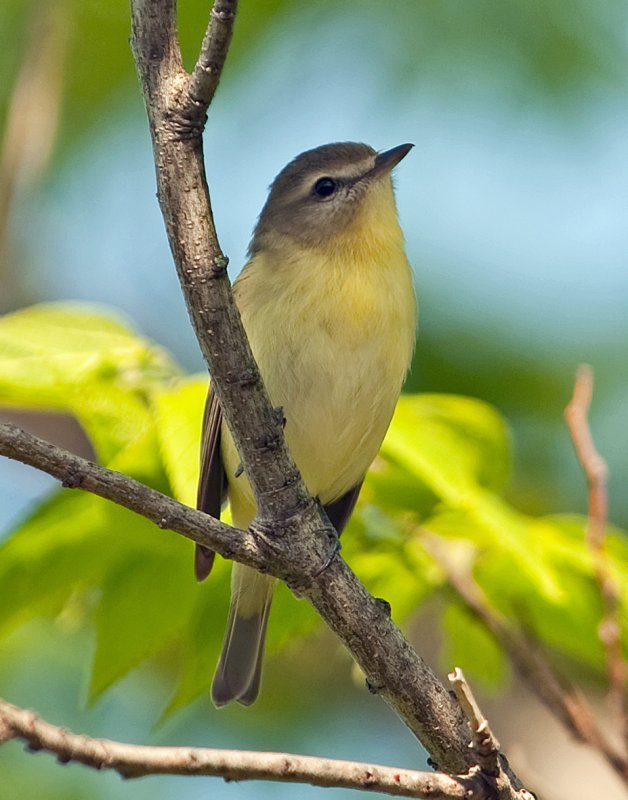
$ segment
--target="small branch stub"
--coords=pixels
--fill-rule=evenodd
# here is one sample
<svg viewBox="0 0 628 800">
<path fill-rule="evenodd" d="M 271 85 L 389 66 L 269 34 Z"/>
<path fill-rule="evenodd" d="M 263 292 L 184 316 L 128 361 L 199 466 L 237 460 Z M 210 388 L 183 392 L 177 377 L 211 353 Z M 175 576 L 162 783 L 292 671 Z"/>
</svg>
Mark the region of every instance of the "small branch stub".
<svg viewBox="0 0 628 800">
<path fill-rule="evenodd" d="M 461 669 L 456 667 L 448 677 L 460 704 L 469 722 L 473 736 L 473 747 L 477 757 L 477 761 L 483 773 L 493 778 L 497 777 L 501 770 L 499 759 L 500 745 L 490 728 L 487 720 L 482 713 Z"/>
<path fill-rule="evenodd" d="M 494 800 L 536 800 L 535 796 L 518 783 L 514 786 L 505 771 L 508 767 L 506 759 L 500 754 L 500 745 L 483 714 L 461 669 L 456 667 L 448 677 L 457 698 L 467 718 L 473 739 L 471 746 L 475 756 L 479 775 L 485 783 L 488 798 Z"/>
</svg>

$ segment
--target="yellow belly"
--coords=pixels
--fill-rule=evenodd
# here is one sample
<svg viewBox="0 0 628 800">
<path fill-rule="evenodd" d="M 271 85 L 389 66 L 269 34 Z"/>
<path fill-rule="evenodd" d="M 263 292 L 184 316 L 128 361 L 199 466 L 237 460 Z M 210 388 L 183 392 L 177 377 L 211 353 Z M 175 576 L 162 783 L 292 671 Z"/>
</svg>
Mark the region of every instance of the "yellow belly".
<svg viewBox="0 0 628 800">
<path fill-rule="evenodd" d="M 391 419 L 413 352 L 416 323 L 416 307 L 409 265 L 401 248 L 394 259 L 356 264 L 326 258 L 315 264 L 311 254 L 303 254 L 303 263 L 272 264 L 257 256 L 245 269 L 235 285 L 235 295 L 254 354 L 274 406 L 282 406 L 286 422 L 285 433 L 288 446 L 310 492 L 325 504 L 336 500 L 361 480 L 377 453 Z M 223 427 L 223 454 L 234 521 L 241 526 L 248 525 L 254 513 L 254 499 L 245 475 L 234 477 L 240 460 L 228 431 Z"/>
</svg>

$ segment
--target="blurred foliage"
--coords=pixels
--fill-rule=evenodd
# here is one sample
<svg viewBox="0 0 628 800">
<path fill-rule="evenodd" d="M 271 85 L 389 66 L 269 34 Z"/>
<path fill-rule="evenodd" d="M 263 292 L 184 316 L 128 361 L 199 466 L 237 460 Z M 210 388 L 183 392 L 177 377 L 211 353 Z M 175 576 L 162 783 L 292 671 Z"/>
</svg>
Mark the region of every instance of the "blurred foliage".
<svg viewBox="0 0 628 800">
<path fill-rule="evenodd" d="M 380 454 L 369 475 L 348 533 L 343 537 L 344 555 L 372 592 L 389 600 L 396 618 L 407 618 L 430 596 L 450 593 L 441 567 L 424 546 L 424 536 L 438 537 L 449 559 L 467 561 L 490 603 L 516 625 L 524 625 L 548 651 L 602 681 L 604 674 L 603 655 L 596 629 L 602 612 L 581 517 L 535 518 L 522 514 L 502 499 L 509 468 L 509 434 L 503 419 L 490 405 L 464 396 L 403 395 Z M 96 642 L 89 691 L 92 700 L 142 662 L 166 652 L 177 653 L 177 681 L 165 714 L 187 704 L 208 689 L 227 611 L 229 566 L 220 559 L 210 581 L 198 586 L 193 579 L 190 543 L 119 507 L 89 494 L 59 490 L 25 519 L 0 548 L 0 637 L 33 618 L 67 616 L 94 630 Z M 164 351 L 100 309 L 50 304 L 26 309 L 0 318 L 0 405 L 42 408 L 74 414 L 84 427 L 100 461 L 188 503 L 193 502 L 197 478 L 200 429 L 206 382 L 202 377 L 186 377 Z M 486 682 L 496 682 L 504 672 L 500 648 L 459 603 L 449 604 L 443 618 L 446 656 Z M 318 622 L 308 606 L 279 591 L 273 611 L 268 648 L 279 649 L 311 632 Z M 628 542 L 615 529 L 608 534 L 612 572 L 622 591 L 622 633 L 628 639 Z"/>
<path fill-rule="evenodd" d="M 518 76 L 529 87 L 548 98 L 554 108 L 560 95 L 575 100 L 585 84 L 603 84 L 625 88 L 628 63 L 623 31 L 626 18 L 626 3 L 607 0 L 591 3 L 584 0 L 481 0 L 470 4 L 467 0 L 431 0 L 396 2 L 394 14 L 382 0 L 350 0 L 343 4 L 342 13 L 351 15 L 358 35 L 361 19 L 386 9 L 387 34 L 378 45 L 377 61 L 387 70 L 390 86 L 404 87 L 419 76 L 437 76 L 463 84 L 468 69 L 494 76 L 507 75 L 511 92 Z M 103 3 L 96 0 L 46 0 L 57 5 L 64 18 L 68 36 L 60 148 L 68 153 L 88 130 L 105 119 L 123 103 L 140 104 L 129 43 L 130 22 L 127 2 Z M 245 0 L 237 25 L 226 73 L 242 68 L 262 41 L 272 40 L 306 10 L 298 0 Z M 0 72 L 5 78 L 0 85 L 0 129 L 3 125 L 12 88 L 21 64 L 31 19 L 41 10 L 41 0 L 5 0 L 0 6 Z M 207 21 L 208 5 L 204 0 L 183 0 L 179 4 L 180 38 L 186 65 L 191 67 Z M 337 2 L 318 0 L 311 24 L 321 24 L 339 11 Z"/>
</svg>

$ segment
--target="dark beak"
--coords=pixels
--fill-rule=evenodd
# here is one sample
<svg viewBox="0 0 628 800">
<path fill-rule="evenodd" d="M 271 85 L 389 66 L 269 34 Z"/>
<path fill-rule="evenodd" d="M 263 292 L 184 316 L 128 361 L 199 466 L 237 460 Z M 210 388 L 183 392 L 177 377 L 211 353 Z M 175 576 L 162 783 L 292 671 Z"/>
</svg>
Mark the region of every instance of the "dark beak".
<svg viewBox="0 0 628 800">
<path fill-rule="evenodd" d="M 391 171 L 410 151 L 415 146 L 410 143 L 405 143 L 378 154 L 375 159 L 375 165 L 368 175 L 372 176 Z"/>
</svg>

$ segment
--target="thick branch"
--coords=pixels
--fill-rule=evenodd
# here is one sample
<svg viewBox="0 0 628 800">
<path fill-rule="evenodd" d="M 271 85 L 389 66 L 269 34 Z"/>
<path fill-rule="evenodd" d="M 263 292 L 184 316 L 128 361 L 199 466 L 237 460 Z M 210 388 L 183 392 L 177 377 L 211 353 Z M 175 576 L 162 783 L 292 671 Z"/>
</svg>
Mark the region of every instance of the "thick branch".
<svg viewBox="0 0 628 800">
<path fill-rule="evenodd" d="M 258 516 L 251 527 L 272 550 L 275 564 L 271 570 L 295 587 L 295 576 L 311 574 L 329 551 L 329 524 L 309 495 L 285 446 L 281 419 L 272 408 L 247 341 L 226 274 L 226 261 L 216 236 L 204 170 L 201 135 L 205 117 L 205 107 L 189 103 L 191 79 L 182 70 L 176 39 L 174 0 L 133 0 L 133 49 L 150 122 L 157 173 L 158 195 L 173 255 L 194 328 L 212 377 L 213 384 L 257 500 Z M 338 557 L 326 571 L 314 576 L 308 586 L 296 586 L 317 608 L 329 626 L 340 636 L 368 677 L 370 683 L 391 704 L 444 770 L 461 774 L 471 765 L 468 730 L 458 705 L 405 640 L 399 630 Z"/>
<path fill-rule="evenodd" d="M 334 787 L 383 792 L 394 796 L 420 798 L 432 800 L 489 800 L 483 782 L 475 771 L 463 776 L 453 776 L 362 763 L 280 753 L 243 751 L 188 747 L 144 746 L 78 735 L 40 719 L 33 712 L 19 708 L 0 699 L 0 730 L 4 734 L 0 742 L 14 738 L 24 740 L 32 750 L 44 750 L 54 754 L 61 763 L 78 762 L 92 768 L 114 770 L 127 779 L 159 774 L 221 777 L 226 780 L 260 780 L 310 784 L 322 787 Z"/>
</svg>

